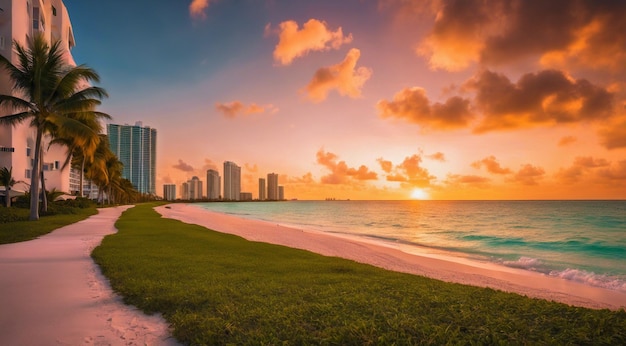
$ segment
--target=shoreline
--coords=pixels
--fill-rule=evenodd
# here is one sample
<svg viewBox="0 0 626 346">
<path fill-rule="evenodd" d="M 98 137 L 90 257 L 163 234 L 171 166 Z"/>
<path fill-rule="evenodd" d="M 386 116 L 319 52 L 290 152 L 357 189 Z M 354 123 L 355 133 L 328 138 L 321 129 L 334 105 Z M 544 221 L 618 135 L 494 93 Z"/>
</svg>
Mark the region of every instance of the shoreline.
<svg viewBox="0 0 626 346">
<path fill-rule="evenodd" d="M 323 255 L 343 258 L 389 270 L 423 276 L 443 281 L 490 288 L 519 294 L 530 297 L 555 301 L 570 305 L 598 309 L 606 308 L 616 310 L 626 308 L 626 293 L 584 284 L 535 272 L 467 259 L 434 254 L 421 253 L 400 244 L 342 234 L 328 233 L 314 230 L 298 229 L 266 221 L 247 219 L 231 215 L 211 211 L 189 204 L 171 204 L 154 208 L 162 216 L 205 227 L 215 231 L 237 235 L 249 240 L 286 246 L 309 251 Z"/>
</svg>

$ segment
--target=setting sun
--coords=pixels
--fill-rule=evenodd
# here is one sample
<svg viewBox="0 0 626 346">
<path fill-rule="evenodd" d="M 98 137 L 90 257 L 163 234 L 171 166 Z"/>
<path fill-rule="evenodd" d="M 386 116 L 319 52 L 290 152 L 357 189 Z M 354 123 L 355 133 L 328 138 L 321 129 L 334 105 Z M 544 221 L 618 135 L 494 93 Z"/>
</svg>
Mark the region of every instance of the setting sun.
<svg viewBox="0 0 626 346">
<path fill-rule="evenodd" d="M 417 188 L 413 190 L 411 194 L 411 199 L 418 200 L 425 200 L 429 199 L 429 193 L 424 190 L 420 188 Z"/>
</svg>

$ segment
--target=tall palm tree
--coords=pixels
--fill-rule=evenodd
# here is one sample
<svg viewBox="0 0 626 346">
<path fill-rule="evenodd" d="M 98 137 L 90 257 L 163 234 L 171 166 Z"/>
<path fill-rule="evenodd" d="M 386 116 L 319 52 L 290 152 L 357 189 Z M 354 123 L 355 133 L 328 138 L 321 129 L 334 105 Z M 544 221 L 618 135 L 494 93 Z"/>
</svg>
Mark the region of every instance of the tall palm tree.
<svg viewBox="0 0 626 346">
<path fill-rule="evenodd" d="M 46 135 L 55 135 L 53 129 L 62 129 L 68 133 L 72 133 L 81 138 L 89 137 L 89 129 L 70 115 L 92 113 L 96 106 L 101 104 L 100 100 L 108 95 L 104 89 L 92 86 L 81 88 L 88 83 L 99 81 L 99 76 L 94 70 L 83 65 L 72 67 L 64 63 L 60 40 L 49 45 L 42 33 L 27 38 L 27 48 L 14 41 L 13 45 L 18 59 L 17 65 L 13 65 L 9 60 L 0 54 L 0 66 L 7 70 L 13 85 L 13 91 L 21 96 L 0 95 L 0 106 L 5 105 L 10 107 L 17 113 L 0 118 L 0 124 L 16 125 L 30 119 L 30 126 L 36 130 L 33 170 L 31 177 L 31 187 L 30 220 L 39 220 L 39 194 L 41 166 L 43 161 L 42 138 Z"/>
<path fill-rule="evenodd" d="M 4 167 L 0 169 L 0 186 L 5 186 L 5 190 L 6 194 L 5 204 L 7 208 L 10 207 L 11 203 L 11 199 L 10 192 L 12 187 L 18 182 L 14 180 L 14 179 L 12 175 L 12 167 L 10 168 Z"/>
</svg>

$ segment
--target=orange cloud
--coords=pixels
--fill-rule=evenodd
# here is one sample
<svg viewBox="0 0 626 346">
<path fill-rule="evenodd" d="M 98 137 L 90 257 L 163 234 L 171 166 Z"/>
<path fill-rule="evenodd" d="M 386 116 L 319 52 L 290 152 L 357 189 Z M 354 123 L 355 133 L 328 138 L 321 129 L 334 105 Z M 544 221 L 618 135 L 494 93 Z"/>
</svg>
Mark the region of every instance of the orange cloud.
<svg viewBox="0 0 626 346">
<path fill-rule="evenodd" d="M 361 90 L 364 84 L 372 76 L 372 70 L 365 67 L 356 68 L 356 64 L 360 57 L 360 49 L 352 48 L 341 63 L 328 67 L 321 68 L 317 70 L 312 80 L 305 88 L 307 94 L 310 99 L 315 102 L 320 102 L 326 99 L 329 92 L 334 89 L 341 95 L 356 98 L 361 96 Z"/>
<path fill-rule="evenodd" d="M 436 153 L 429 155 L 425 156 L 433 160 L 444 162 L 446 161 L 445 156 L 444 154 L 440 152 L 436 152 Z"/>
<path fill-rule="evenodd" d="M 622 121 L 624 122 L 618 123 L 614 126 L 604 129 L 599 132 L 601 139 L 601 143 L 605 148 L 610 149 L 626 148 L 626 121 Z"/>
<path fill-rule="evenodd" d="M 494 66 L 531 57 L 545 66 L 562 68 L 567 65 L 606 70 L 623 74 L 626 70 L 626 36 L 622 34 L 626 29 L 626 4 L 622 1 L 603 2 L 591 0 L 569 1 L 537 1 L 485 0 L 478 2 L 447 0 L 429 1 L 429 6 L 422 5 L 420 10 L 408 11 L 415 16 L 423 16 L 425 12 L 435 19 L 431 32 L 419 43 L 417 53 L 427 58 L 431 67 L 454 71 L 466 68 L 473 62 Z M 407 6 L 397 6 L 399 11 L 406 11 Z M 384 0 L 384 4 L 395 1 Z M 430 12 L 422 10 L 429 7 Z"/>
<path fill-rule="evenodd" d="M 419 155 L 413 155 L 407 158 L 400 164 L 394 167 L 390 167 L 391 162 L 380 159 L 378 161 L 383 169 L 388 174 L 386 177 L 387 181 L 405 183 L 411 186 L 426 187 L 431 185 L 431 181 L 436 179 L 436 177 L 431 175 L 426 168 L 421 167 L 422 157 Z"/>
<path fill-rule="evenodd" d="M 488 183 L 491 181 L 489 178 L 473 175 L 465 175 L 449 174 L 445 181 L 446 184 L 452 187 L 460 185 L 466 185 L 480 188 L 484 188 L 488 187 Z"/>
<path fill-rule="evenodd" d="M 377 160 L 379 163 L 384 172 L 389 173 L 390 173 L 393 167 L 393 163 L 391 161 L 385 160 L 382 158 L 377 159 Z"/>
<path fill-rule="evenodd" d="M 369 170 L 366 166 L 362 165 L 357 169 L 348 167 L 344 160 L 337 162 L 338 156 L 330 152 L 326 153 L 322 148 L 316 154 L 318 163 L 324 166 L 332 172 L 328 175 L 324 176 L 320 179 L 323 184 L 343 184 L 353 180 L 361 181 L 366 180 L 373 180 L 377 179 L 377 174 Z"/>
<path fill-rule="evenodd" d="M 603 159 L 599 159 L 591 157 L 577 157 L 571 167 L 566 169 L 562 169 L 555 175 L 563 182 L 568 183 L 572 183 L 576 182 L 580 180 L 582 176 L 590 172 L 596 168 L 605 167 L 609 166 L 610 164 L 607 160 Z"/>
<path fill-rule="evenodd" d="M 573 80 L 561 71 L 549 70 L 525 74 L 514 84 L 506 76 L 486 70 L 466 83 L 465 88 L 477 90 L 474 105 L 484 116 L 480 125 L 474 130 L 478 133 L 497 130 L 521 128 L 542 125 L 560 124 L 607 119 L 613 115 L 613 94 L 602 88 L 594 85 L 584 79 Z"/>
<path fill-rule="evenodd" d="M 444 130 L 466 127 L 474 116 L 470 110 L 470 101 L 456 96 L 448 99 L 445 103 L 436 103 L 432 104 L 427 97 L 424 89 L 417 87 L 412 88 L 406 88 L 399 92 L 394 96 L 393 101 L 382 100 L 377 103 L 377 107 L 382 118 L 397 118 L 429 128 Z"/>
<path fill-rule="evenodd" d="M 171 166 L 174 168 L 175 168 L 184 172 L 190 172 L 194 171 L 194 168 L 190 165 L 184 162 L 183 160 L 179 159 L 178 162 L 178 164 Z"/>
<path fill-rule="evenodd" d="M 598 171 L 598 177 L 611 181 L 618 181 L 622 183 L 626 183 L 626 160 L 619 161 L 615 166 L 609 167 Z M 623 197 L 626 196 L 626 193 L 621 196 Z"/>
<path fill-rule="evenodd" d="M 303 56 L 307 54 L 311 51 L 324 51 L 332 49 L 337 49 L 343 44 L 350 43 L 353 39 L 351 33 L 344 37 L 341 26 L 335 31 L 329 30 L 326 22 L 315 19 L 309 19 L 300 30 L 297 22 L 291 20 L 283 22 L 279 25 L 278 30 L 279 41 L 273 52 L 274 60 L 283 65 L 289 65 L 295 59 Z M 269 23 L 266 28 L 266 32 L 270 30 Z"/>
<path fill-rule="evenodd" d="M 559 146 L 566 146 L 577 141 L 577 138 L 573 136 L 566 136 L 562 138 L 561 138 L 558 143 Z"/>
<path fill-rule="evenodd" d="M 513 181 L 520 183 L 524 185 L 538 185 L 538 180 L 542 179 L 546 172 L 542 168 L 533 166 L 530 164 L 526 164 L 513 176 Z"/>
<path fill-rule="evenodd" d="M 218 165 L 211 160 L 207 158 L 205 158 L 203 168 L 202 166 L 201 172 L 205 172 L 210 169 L 217 170 L 218 170 Z"/>
<path fill-rule="evenodd" d="M 490 156 L 478 161 L 471 163 L 472 167 L 479 169 L 483 166 L 487 167 L 487 171 L 493 174 L 508 174 L 513 172 L 510 169 L 501 167 L 494 156 Z"/>
<path fill-rule="evenodd" d="M 192 0 L 191 4 L 189 6 L 189 11 L 192 18 L 197 19 L 206 19 L 206 10 L 208 9 L 209 3 L 212 1 L 208 0 Z"/>
<path fill-rule="evenodd" d="M 268 112 L 272 113 L 279 110 L 272 105 L 265 105 L 261 106 L 254 103 L 247 106 L 239 101 L 234 101 L 229 103 L 215 103 L 216 110 L 223 114 L 225 116 L 229 118 L 234 118 L 240 115 L 244 115 L 257 114 Z"/>
</svg>

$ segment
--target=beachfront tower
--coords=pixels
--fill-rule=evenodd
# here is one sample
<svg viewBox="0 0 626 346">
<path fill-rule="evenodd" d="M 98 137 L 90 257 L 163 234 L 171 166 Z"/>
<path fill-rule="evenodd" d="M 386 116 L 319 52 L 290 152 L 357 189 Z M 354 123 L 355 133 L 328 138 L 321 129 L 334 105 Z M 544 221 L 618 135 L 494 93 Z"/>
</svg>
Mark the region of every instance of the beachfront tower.
<svg viewBox="0 0 626 346">
<path fill-rule="evenodd" d="M 202 199 L 203 185 L 202 181 L 196 176 L 193 176 L 192 179 L 187 182 L 189 191 L 189 194 L 188 199 L 193 200 L 197 200 Z"/>
<path fill-rule="evenodd" d="M 267 199 L 275 201 L 279 199 L 278 190 L 278 174 L 272 173 L 271 173 L 267 175 L 267 183 L 268 187 L 267 192 Z"/>
<path fill-rule="evenodd" d="M 262 201 L 266 199 L 266 180 L 263 178 L 259 178 L 259 200 Z"/>
<path fill-rule="evenodd" d="M 284 193 L 284 186 L 279 186 L 278 189 L 278 200 L 285 200 Z"/>
<path fill-rule="evenodd" d="M 238 201 L 240 199 L 241 187 L 241 168 L 234 163 L 235 162 L 225 161 L 224 164 L 224 200 Z"/>
<path fill-rule="evenodd" d="M 156 129 L 148 127 L 143 127 L 142 122 L 138 122 L 133 126 L 127 125 L 107 124 L 107 131 L 110 144 L 110 148 L 116 155 L 123 165 L 122 177 L 128 179 L 140 193 L 149 194 L 156 194 L 156 188 L 155 180 L 156 176 Z"/>
<path fill-rule="evenodd" d="M 74 35 L 68 12 L 62 0 L 0 0 L 0 54 L 16 65 L 20 64 L 11 44 L 15 41 L 24 47 L 27 47 L 27 37 L 41 32 L 49 42 L 60 41 L 60 49 L 64 63 L 71 66 L 76 65 L 70 51 L 75 45 Z M 16 192 L 23 192 L 28 191 L 31 178 L 36 132 L 30 125 L 30 119 L 14 126 L 4 124 L 0 126 L 0 168 L 12 169 L 12 176 L 18 182 L 12 189 Z M 50 140 L 49 136 L 44 136 L 42 145 L 43 151 L 43 169 L 47 190 L 55 188 L 60 191 L 70 192 L 70 168 L 61 169 L 66 157 L 67 148 L 59 145 L 49 145 Z M 22 96 L 14 92 L 12 83 L 7 72 L 3 70 L 0 73 L 0 94 Z M 2 108 L 0 112 L 0 117 L 15 113 L 12 109 Z M 4 195 L 4 186 L 0 190 L 0 195 Z"/>
<path fill-rule="evenodd" d="M 164 200 L 168 201 L 172 201 L 176 199 L 176 185 L 174 184 L 164 184 L 163 187 L 163 194 Z"/>
<path fill-rule="evenodd" d="M 219 200 L 221 196 L 220 194 L 221 186 L 221 180 L 218 171 L 210 168 L 207 172 L 207 198 L 210 200 Z"/>
</svg>

